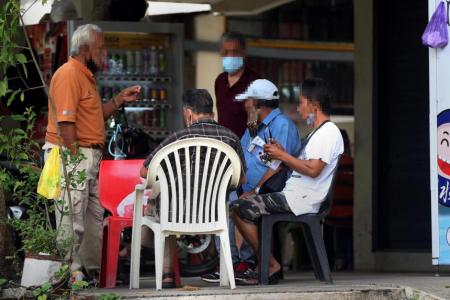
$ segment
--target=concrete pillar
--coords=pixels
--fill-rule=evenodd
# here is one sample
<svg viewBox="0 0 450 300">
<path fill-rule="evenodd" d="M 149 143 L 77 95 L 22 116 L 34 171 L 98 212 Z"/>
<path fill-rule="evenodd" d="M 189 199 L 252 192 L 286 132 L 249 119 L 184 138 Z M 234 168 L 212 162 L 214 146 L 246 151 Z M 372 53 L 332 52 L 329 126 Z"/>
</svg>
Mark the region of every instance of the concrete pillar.
<svg viewBox="0 0 450 300">
<path fill-rule="evenodd" d="M 354 102 L 355 122 L 354 167 L 354 230 L 354 265 L 356 270 L 370 270 L 375 268 L 375 258 L 372 249 L 372 211 L 373 168 L 372 164 L 373 150 L 373 35 L 373 0 L 359 0 L 353 2 L 354 6 L 354 15 L 355 57 L 354 65 L 355 69 L 355 85 Z"/>
<path fill-rule="evenodd" d="M 196 88 L 203 88 L 208 90 L 213 98 L 214 102 L 214 109 L 215 105 L 214 85 L 215 79 L 222 71 L 221 62 L 219 52 L 197 51 L 194 55 L 196 83 Z M 211 14 L 197 15 L 194 20 L 195 40 L 202 41 L 217 42 L 226 29 L 225 18 L 224 16 L 214 16 Z"/>
</svg>

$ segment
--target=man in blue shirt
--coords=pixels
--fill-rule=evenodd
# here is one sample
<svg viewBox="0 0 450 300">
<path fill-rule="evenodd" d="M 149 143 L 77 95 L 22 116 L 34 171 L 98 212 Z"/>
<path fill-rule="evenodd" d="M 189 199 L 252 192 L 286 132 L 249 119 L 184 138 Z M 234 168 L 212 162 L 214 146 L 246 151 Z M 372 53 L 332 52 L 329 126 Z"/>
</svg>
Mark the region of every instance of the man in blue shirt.
<svg viewBox="0 0 450 300">
<path fill-rule="evenodd" d="M 247 180 L 242 186 L 242 193 L 239 198 L 247 197 L 258 193 L 261 187 L 276 171 L 269 167 L 260 160 L 259 152 L 251 148 L 256 147 L 254 141 L 260 139 L 266 143 L 271 139 L 278 141 L 288 153 L 295 156 L 299 152 L 301 145 L 299 132 L 297 127 L 294 122 L 279 109 L 279 95 L 277 87 L 267 79 L 257 79 L 248 88 L 246 92 L 236 97 L 236 101 L 246 101 L 245 105 L 248 111 L 255 109 L 257 119 L 255 129 L 250 125 L 241 138 L 241 146 L 243 150 L 247 168 L 246 178 Z M 241 262 L 254 262 L 255 255 L 248 244 L 245 241 L 241 246 L 238 253 L 234 238 L 231 240 L 233 260 L 235 260 L 237 255 Z M 230 221 L 230 236 L 234 236 L 235 226 Z"/>
<path fill-rule="evenodd" d="M 256 111 L 257 118 L 255 128 L 248 128 L 245 132 L 241 139 L 241 144 L 244 154 L 247 166 L 247 181 L 242 187 L 242 197 L 257 193 L 264 182 L 277 172 L 264 164 L 254 150 L 250 151 L 253 139 L 257 136 L 265 143 L 269 143 L 269 139 L 273 139 L 279 142 L 287 152 L 295 154 L 300 150 L 300 141 L 298 129 L 292 120 L 288 117 L 278 108 L 279 104 L 278 90 L 274 84 L 268 80 L 264 79 L 257 79 L 248 88 L 246 92 L 236 97 L 236 101 L 246 101 L 246 107 L 248 111 L 252 109 L 252 105 Z"/>
<path fill-rule="evenodd" d="M 245 101 L 245 107 L 248 113 L 249 117 L 248 127 L 241 139 L 241 143 L 247 167 L 246 177 L 247 181 L 243 184 L 238 192 L 240 198 L 257 194 L 262 184 L 277 172 L 261 161 L 260 154 L 262 147 L 258 148 L 257 143 L 268 143 L 269 139 L 273 139 L 280 143 L 286 151 L 292 155 L 298 155 L 301 145 L 299 132 L 295 124 L 290 118 L 283 114 L 279 108 L 279 93 L 277 88 L 273 83 L 266 79 L 257 79 L 251 83 L 245 92 L 236 96 L 236 101 Z M 241 274 L 249 267 L 255 264 L 255 256 L 250 246 L 245 242 L 240 246 L 239 251 L 236 242 L 236 232 L 234 223 L 230 220 L 229 226 L 230 242 L 233 261 L 234 265 L 240 262 L 244 264 L 243 268 L 237 265 L 235 275 L 236 280 L 240 280 Z M 202 280 L 209 282 L 218 282 L 220 279 L 220 274 L 217 272 L 202 276 Z M 238 199 L 236 193 L 231 193 L 229 201 L 230 203 Z"/>
</svg>

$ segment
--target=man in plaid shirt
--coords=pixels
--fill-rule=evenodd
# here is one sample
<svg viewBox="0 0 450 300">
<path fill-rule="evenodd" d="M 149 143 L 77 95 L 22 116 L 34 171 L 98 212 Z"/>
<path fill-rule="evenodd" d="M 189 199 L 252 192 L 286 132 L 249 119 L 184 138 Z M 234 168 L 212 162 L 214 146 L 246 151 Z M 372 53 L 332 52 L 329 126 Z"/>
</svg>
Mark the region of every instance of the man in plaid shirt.
<svg viewBox="0 0 450 300">
<path fill-rule="evenodd" d="M 245 176 L 245 172 L 246 168 L 245 161 L 239 138 L 229 129 L 218 124 L 214 119 L 213 106 L 213 102 L 211 97 L 207 90 L 203 89 L 195 89 L 186 91 L 183 97 L 183 111 L 185 123 L 187 127 L 176 132 L 175 132 L 169 136 L 155 148 L 145 161 L 140 173 L 142 177 L 147 177 L 147 168 L 154 155 L 162 148 L 178 140 L 182 139 L 200 137 L 211 138 L 219 140 L 231 146 L 237 153 L 241 160 L 242 171 L 240 175 Z"/>
<path fill-rule="evenodd" d="M 152 152 L 145 161 L 140 171 L 141 177 L 147 177 L 148 166 L 156 153 L 164 147 L 178 140 L 182 139 L 200 137 L 210 138 L 219 140 L 231 146 L 236 151 L 240 158 L 241 164 L 241 178 L 240 183 L 245 182 L 245 174 L 246 166 L 240 140 L 231 130 L 218 124 L 214 119 L 213 106 L 213 102 L 211 97 L 207 90 L 203 89 L 195 89 L 186 91 L 183 97 L 183 112 L 186 128 L 180 130 L 170 135 L 156 148 Z M 163 283 L 163 288 L 174 287 L 174 282 L 173 273 L 171 273 L 172 265 L 172 252 L 175 240 L 173 236 L 168 238 L 165 249 Z M 143 226 L 142 244 L 145 246 L 152 246 L 152 240 L 148 238 L 151 236 L 150 230 Z M 202 158 L 201 166 L 205 165 Z"/>
</svg>

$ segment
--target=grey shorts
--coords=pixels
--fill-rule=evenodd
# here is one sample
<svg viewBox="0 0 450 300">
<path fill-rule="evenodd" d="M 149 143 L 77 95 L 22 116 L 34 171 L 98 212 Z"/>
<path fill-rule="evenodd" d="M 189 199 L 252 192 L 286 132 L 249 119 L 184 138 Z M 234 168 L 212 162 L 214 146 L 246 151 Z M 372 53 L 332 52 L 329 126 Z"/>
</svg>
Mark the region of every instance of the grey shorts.
<svg viewBox="0 0 450 300">
<path fill-rule="evenodd" d="M 253 224 L 257 224 L 259 219 L 263 215 L 267 215 L 279 213 L 283 213 L 292 212 L 289 206 L 283 193 L 279 192 L 275 193 L 272 193 L 252 196 L 247 198 L 241 199 L 235 201 L 231 204 L 231 208 L 241 219 L 245 221 Z"/>
</svg>

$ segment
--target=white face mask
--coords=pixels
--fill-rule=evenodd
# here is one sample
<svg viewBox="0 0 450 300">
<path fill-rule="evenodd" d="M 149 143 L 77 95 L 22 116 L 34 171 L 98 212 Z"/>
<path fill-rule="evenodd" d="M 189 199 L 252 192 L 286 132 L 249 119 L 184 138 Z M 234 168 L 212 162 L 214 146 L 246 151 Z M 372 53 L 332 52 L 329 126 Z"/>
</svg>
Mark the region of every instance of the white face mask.
<svg viewBox="0 0 450 300">
<path fill-rule="evenodd" d="M 310 126 L 314 124 L 315 120 L 315 114 L 313 113 L 308 113 L 306 120 L 307 125 Z"/>
</svg>

